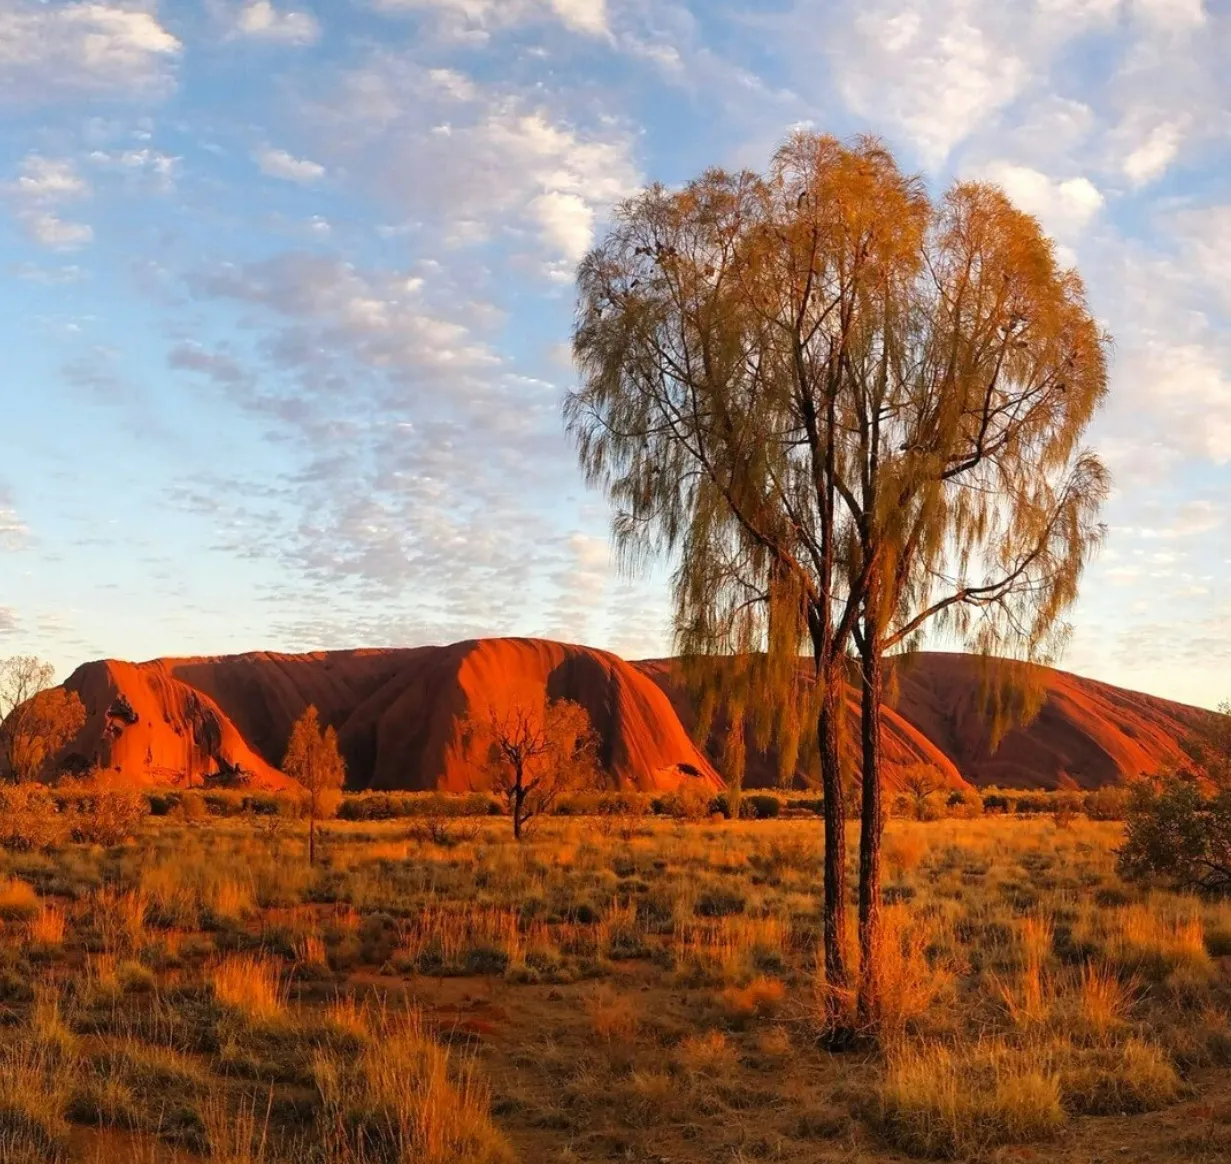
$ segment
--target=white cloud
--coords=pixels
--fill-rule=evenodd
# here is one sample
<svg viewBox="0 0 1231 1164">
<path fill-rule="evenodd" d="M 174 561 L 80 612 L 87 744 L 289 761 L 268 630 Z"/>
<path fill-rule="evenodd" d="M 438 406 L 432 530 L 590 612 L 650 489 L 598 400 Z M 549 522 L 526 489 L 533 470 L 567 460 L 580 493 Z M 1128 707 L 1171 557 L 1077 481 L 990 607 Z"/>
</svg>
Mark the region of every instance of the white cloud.
<svg viewBox="0 0 1231 1164">
<path fill-rule="evenodd" d="M 60 204 L 88 196 L 91 191 L 90 185 L 81 177 L 70 159 L 51 159 L 38 154 L 29 154 L 20 162 L 18 178 L 3 190 L 14 205 L 16 217 L 29 237 L 40 244 L 56 250 L 73 250 L 92 241 L 93 232 L 90 225 L 63 220 L 55 210 Z"/>
<path fill-rule="evenodd" d="M 1122 165 L 1123 172 L 1133 186 L 1141 186 L 1160 177 L 1176 157 L 1183 139 L 1183 130 L 1180 124 L 1173 122 L 1165 122 L 1155 126 L 1138 141 L 1125 156 Z"/>
<path fill-rule="evenodd" d="M 320 38 L 320 24 L 311 12 L 278 9 L 268 0 L 250 0 L 233 14 L 233 29 L 236 34 L 247 37 L 296 45 L 307 45 L 315 43 Z"/>
<path fill-rule="evenodd" d="M 1029 76 L 1029 69 L 1011 41 L 1000 42 L 971 19 L 976 13 L 973 6 L 956 1 L 940 5 L 879 4 L 861 8 L 851 23 L 849 38 L 833 46 L 842 94 L 857 114 L 883 116 L 904 128 L 929 165 L 937 166 L 986 117 L 1018 94 Z"/>
<path fill-rule="evenodd" d="M 35 154 L 25 156 L 20 166 L 20 175 L 11 189 L 20 198 L 55 200 L 80 197 L 89 193 L 89 186 L 77 172 L 74 163 L 68 159 L 51 159 Z"/>
<path fill-rule="evenodd" d="M 150 147 L 109 151 L 97 149 L 90 152 L 88 159 L 91 163 L 123 174 L 160 193 L 168 193 L 175 189 L 176 177 L 181 159 Z"/>
<path fill-rule="evenodd" d="M 1202 27 L 1206 22 L 1206 16 L 1203 0 L 1131 0 L 1131 8 L 1135 17 L 1164 31 L 1183 32 Z"/>
<path fill-rule="evenodd" d="M 484 86 L 456 71 L 422 70 L 390 55 L 377 53 L 360 68 L 345 74 L 337 90 L 305 108 L 305 132 L 315 132 L 314 153 L 347 172 L 351 181 L 387 200 L 401 218 L 440 226 L 436 237 L 451 246 L 472 246 L 502 233 L 534 241 L 526 247 L 553 278 L 585 252 L 591 244 L 596 226 L 613 203 L 633 192 L 642 181 L 632 156 L 632 137 L 620 124 L 607 119 L 584 128 L 519 95 Z"/>
<path fill-rule="evenodd" d="M 163 27 L 152 12 L 104 3 L 71 3 L 52 6 L 24 0 L 9 0 L 0 10 L 0 98 L 35 104 L 78 92 L 137 93 L 168 88 L 172 81 L 172 67 L 181 50 L 181 42 Z"/>
<path fill-rule="evenodd" d="M 559 252 L 566 263 L 575 264 L 587 253 L 593 241 L 595 211 L 579 194 L 550 191 L 535 198 L 530 204 L 531 213 L 540 224 L 544 241 Z M 571 279 L 571 270 L 567 277 Z"/>
<path fill-rule="evenodd" d="M 4 484 L 0 482 L 0 549 L 16 550 L 22 547 L 28 538 L 29 529 L 16 510 L 11 493 Z"/>
<path fill-rule="evenodd" d="M 1055 179 L 1033 168 L 1004 161 L 993 161 L 981 167 L 981 176 L 1001 186 L 1017 206 L 1038 218 L 1046 230 L 1060 237 L 1072 237 L 1092 220 L 1104 204 L 1103 195 L 1089 179 L 1082 177 Z"/>
<path fill-rule="evenodd" d="M 284 150 L 264 147 L 254 152 L 253 157 L 261 171 L 271 177 L 306 185 L 312 184 L 323 178 L 326 173 L 325 167 L 311 160 L 296 158 Z"/>
<path fill-rule="evenodd" d="M 420 10 L 433 12 L 441 20 L 446 31 L 458 37 L 484 36 L 495 29 L 553 17 L 573 31 L 594 36 L 606 35 L 609 31 L 606 0 L 372 0 L 372 7 L 379 11 L 390 13 Z"/>
<path fill-rule="evenodd" d="M 37 242 L 54 250 L 63 251 L 73 250 L 91 242 L 93 237 L 93 228 L 88 224 L 64 220 L 52 213 L 44 211 L 34 211 L 20 215 L 20 220 L 27 233 Z"/>
</svg>

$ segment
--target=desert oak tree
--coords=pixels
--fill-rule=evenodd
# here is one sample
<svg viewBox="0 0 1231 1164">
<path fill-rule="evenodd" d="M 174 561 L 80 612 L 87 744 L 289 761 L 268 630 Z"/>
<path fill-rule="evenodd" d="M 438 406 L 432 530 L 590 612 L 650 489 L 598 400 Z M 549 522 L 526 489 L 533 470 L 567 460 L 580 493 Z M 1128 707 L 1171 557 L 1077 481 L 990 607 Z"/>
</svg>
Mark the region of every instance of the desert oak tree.
<svg viewBox="0 0 1231 1164">
<path fill-rule="evenodd" d="M 793 764 L 811 722 L 825 799 L 825 959 L 828 982 L 840 992 L 850 985 L 845 955 L 844 813 L 840 739 L 846 659 L 853 650 L 861 661 L 863 784 L 860 911 L 865 1000 L 876 992 L 868 978 L 879 903 L 879 711 L 881 658 L 940 617 L 980 646 L 1041 645 L 1075 589 L 1075 578 L 1097 533 L 1091 518 L 1106 482 L 1100 465 L 1075 443 L 1104 389 L 1103 340 L 1088 318 L 1077 276 L 1057 270 L 1050 242 L 993 187 L 961 183 L 936 204 L 873 138 L 853 143 L 801 132 L 779 149 L 767 175 L 710 171 L 678 191 L 655 186 L 618 208 L 614 228 L 581 265 L 574 349 L 583 380 L 564 407 L 588 479 L 605 487 L 615 504 L 614 535 L 626 566 L 663 555 L 673 557 L 676 637 L 707 711 L 721 702 L 736 733 L 732 761 L 742 761 L 744 713 L 760 736 L 776 735 L 785 764 Z M 800 648 L 810 657 L 813 683 L 801 683 Z"/>
<path fill-rule="evenodd" d="M 283 772 L 299 783 L 304 789 L 309 818 L 309 863 L 315 864 L 316 821 L 330 816 L 336 811 L 345 777 L 345 765 L 339 750 L 336 731 L 331 726 L 322 730 L 316 706 L 309 706 L 293 725 L 282 767 Z"/>
</svg>

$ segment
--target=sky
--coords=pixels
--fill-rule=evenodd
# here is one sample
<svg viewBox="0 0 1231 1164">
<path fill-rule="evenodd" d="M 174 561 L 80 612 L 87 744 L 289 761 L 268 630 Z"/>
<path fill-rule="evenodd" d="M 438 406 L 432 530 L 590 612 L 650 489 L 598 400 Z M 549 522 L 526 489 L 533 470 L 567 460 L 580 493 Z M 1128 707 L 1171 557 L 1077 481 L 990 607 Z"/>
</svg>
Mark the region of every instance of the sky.
<svg viewBox="0 0 1231 1164">
<path fill-rule="evenodd" d="M 992 179 L 1039 219 L 1087 280 L 1092 309 L 1114 336 L 1111 397 L 1089 435 L 1116 477 L 1104 547 L 1086 575 L 1063 667 L 1122 685 L 1212 707 L 1231 687 L 1231 0 L 163 0 L 0 0 L 0 656 L 36 652 L 66 673 L 85 659 L 419 644 L 490 634 L 541 634 L 646 657 L 671 649 L 666 568 L 627 578 L 612 563 L 605 498 L 586 488 L 560 424 L 560 400 L 575 380 L 569 356 L 574 270 L 619 201 L 650 180 L 679 184 L 712 165 L 761 167 L 791 128 L 879 135 L 937 193 L 956 178 Z"/>
</svg>

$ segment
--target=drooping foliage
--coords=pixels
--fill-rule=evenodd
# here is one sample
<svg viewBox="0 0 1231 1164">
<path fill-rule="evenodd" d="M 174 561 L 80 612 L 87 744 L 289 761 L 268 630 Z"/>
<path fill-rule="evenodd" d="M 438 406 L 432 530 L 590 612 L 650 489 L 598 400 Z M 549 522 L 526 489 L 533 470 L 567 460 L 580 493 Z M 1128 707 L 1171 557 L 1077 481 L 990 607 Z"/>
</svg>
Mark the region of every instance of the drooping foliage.
<svg viewBox="0 0 1231 1164">
<path fill-rule="evenodd" d="M 995 187 L 963 182 L 934 202 L 874 138 L 848 143 L 800 132 L 780 147 L 766 175 L 711 170 L 679 190 L 652 187 L 620 208 L 611 231 L 579 268 L 574 350 L 583 381 L 566 402 L 566 419 L 590 482 L 604 487 L 615 506 L 613 538 L 627 568 L 658 557 L 672 560 L 676 645 L 700 699 L 702 732 L 721 714 L 729 726 L 726 768 L 738 780 L 749 740 L 763 746 L 772 735 L 787 770 L 815 743 L 825 792 L 827 852 L 843 848 L 839 728 L 851 652 L 863 678 L 864 850 L 879 846 L 878 767 L 882 656 L 911 647 L 929 627 L 948 633 L 973 650 L 1031 660 L 1048 658 L 1064 637 L 1063 617 L 1100 531 L 1096 514 L 1107 488 L 1106 471 L 1080 438 L 1106 390 L 1105 338 L 1091 317 L 1077 273 L 1060 269 L 1050 240 Z M 827 970 L 841 974 L 842 871 L 836 857 L 826 870 Z M 998 721 L 1032 709 L 1028 682 L 987 694 Z M 1031 668 L 988 673 L 1028 680 Z"/>
</svg>

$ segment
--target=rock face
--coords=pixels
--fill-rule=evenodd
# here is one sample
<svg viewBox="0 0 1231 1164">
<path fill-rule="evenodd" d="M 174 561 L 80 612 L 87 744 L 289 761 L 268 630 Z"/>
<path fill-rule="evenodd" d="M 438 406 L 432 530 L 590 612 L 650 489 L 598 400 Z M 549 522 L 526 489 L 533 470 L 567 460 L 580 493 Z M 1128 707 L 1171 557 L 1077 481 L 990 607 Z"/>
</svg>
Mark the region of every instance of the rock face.
<svg viewBox="0 0 1231 1164">
<path fill-rule="evenodd" d="M 117 778 L 143 785 L 179 783 L 236 768 L 248 773 L 253 786 L 273 789 L 287 784 L 278 769 L 294 719 L 311 703 L 338 732 L 352 788 L 466 791 L 483 785 L 480 760 L 466 740 L 465 719 L 548 697 L 572 699 L 586 708 L 602 740 L 601 760 L 612 781 L 647 791 L 669 790 L 694 779 L 719 788 L 719 773 L 689 738 L 695 714 L 669 659 L 630 664 L 604 651 L 534 639 L 490 639 L 411 649 L 359 650 L 292 655 L 258 653 L 210 658 L 170 658 L 135 664 L 108 660 L 84 664 L 66 682 L 86 703 L 87 723 L 65 757 L 111 770 Z M 1202 711 L 1056 671 L 1039 670 L 1046 697 L 1041 714 L 1028 726 L 1009 733 L 994 753 L 988 748 L 988 726 L 980 706 L 979 661 L 961 654 L 923 653 L 895 666 L 898 696 L 885 715 L 887 781 L 893 788 L 910 765 L 931 764 L 951 787 L 997 784 L 1025 788 L 1096 787 L 1156 770 L 1179 755 L 1179 742 Z M 747 787 L 770 786 L 778 781 L 773 752 L 749 754 Z"/>
<path fill-rule="evenodd" d="M 923 732 L 892 708 L 885 707 L 882 714 L 883 774 L 885 783 L 891 791 L 898 790 L 908 769 L 920 765 L 928 765 L 936 771 L 940 785 L 956 790 L 970 787 L 952 758 L 935 745 Z M 696 715 L 692 700 L 679 679 L 675 661 L 670 658 L 637 662 L 635 666 L 661 686 L 668 695 L 677 714 L 691 734 L 695 729 Z M 764 751 L 754 748 L 749 735 L 744 787 L 751 789 L 775 787 L 779 781 L 779 764 L 776 750 L 772 746 Z M 853 749 L 857 748 L 859 703 L 856 693 L 851 691 L 847 699 L 848 727 L 844 752 L 847 765 L 853 770 L 858 761 Z M 721 756 L 721 743 L 717 729 L 707 744 L 707 751 L 714 757 Z M 805 786 L 816 778 L 798 770 L 792 783 Z"/>
<path fill-rule="evenodd" d="M 993 753 L 989 748 L 988 721 L 980 706 L 980 660 L 963 654 L 923 652 L 898 667 L 898 714 L 931 740 L 976 785 L 1052 789 L 1062 787 L 1096 788 L 1153 773 L 1181 758 L 1180 743 L 1209 712 L 1049 668 L 1035 669 L 1045 697 L 1041 711 L 1028 726 L 1010 731 Z"/>
<path fill-rule="evenodd" d="M 602 764 L 615 783 L 648 791 L 669 790 L 690 779 L 718 789 L 719 775 L 688 737 L 664 693 L 647 676 L 612 654 L 588 648 L 530 639 L 493 639 L 414 649 L 362 650 L 292 655 L 261 653 L 211 658 L 164 659 L 142 664 L 92 663 L 79 668 L 67 682 L 85 701 L 90 719 L 73 748 L 104 767 L 117 768 L 144 783 L 164 783 L 185 770 L 189 721 L 199 723 L 194 737 L 206 740 L 214 768 L 237 765 L 254 774 L 254 783 L 273 786 L 294 719 L 311 703 L 338 732 L 352 788 L 466 791 L 484 785 L 480 760 L 466 740 L 465 719 L 549 698 L 573 699 L 586 709 L 600 737 Z M 106 709 L 122 694 L 137 711 L 137 720 L 113 739 Z"/>
<path fill-rule="evenodd" d="M 125 782 L 139 785 L 200 784 L 206 776 L 238 768 L 248 774 L 250 785 L 274 790 L 289 785 L 287 779 L 253 750 L 209 695 L 175 678 L 165 661 L 137 664 L 106 660 L 81 665 L 64 684 L 79 694 L 88 714 L 81 732 L 67 751 L 69 766 L 96 765 Z"/>
<path fill-rule="evenodd" d="M 998 786 L 1027 789 L 1096 788 L 1153 773 L 1181 757 L 1180 743 L 1206 711 L 1044 667 L 1034 668 L 1034 681 L 1042 685 L 1043 707 L 1029 725 L 1008 732 L 994 751 L 990 747 L 990 722 L 980 700 L 985 668 L 1006 665 L 960 653 L 922 652 L 890 663 L 897 695 L 883 713 L 886 785 L 895 789 L 908 765 L 933 764 L 948 785 Z M 635 664 L 667 690 L 682 719 L 690 728 L 695 720 L 688 697 L 674 681 L 672 660 L 653 660 Z M 757 753 L 749 751 L 746 787 L 769 786 L 777 781 L 777 759 L 773 751 Z M 857 716 L 856 693 L 848 696 L 849 715 Z"/>
</svg>

